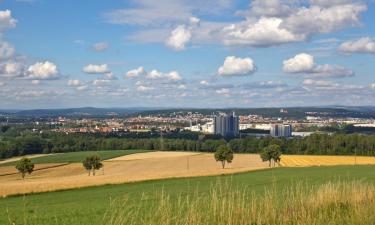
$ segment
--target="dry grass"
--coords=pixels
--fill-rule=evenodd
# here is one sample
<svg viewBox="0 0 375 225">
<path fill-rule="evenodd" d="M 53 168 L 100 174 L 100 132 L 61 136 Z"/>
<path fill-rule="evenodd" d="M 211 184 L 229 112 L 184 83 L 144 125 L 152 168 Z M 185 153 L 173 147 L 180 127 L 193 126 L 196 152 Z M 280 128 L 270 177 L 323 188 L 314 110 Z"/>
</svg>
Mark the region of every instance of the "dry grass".
<svg viewBox="0 0 375 225">
<path fill-rule="evenodd" d="M 281 158 L 281 166 L 294 167 L 319 166 L 323 166 L 344 165 L 353 165 L 357 164 L 358 165 L 375 164 L 375 157 L 351 156 L 320 156 L 300 155 L 283 155 Z"/>
<path fill-rule="evenodd" d="M 147 200 L 147 196 L 138 199 L 137 203 L 131 202 L 126 198 L 113 200 L 103 219 L 103 224 L 112 225 L 156 225 L 160 224 L 168 225 L 244 225 L 267 224 L 271 225 L 302 224 L 335 224 L 339 225 L 346 224 L 374 224 L 375 218 L 374 210 L 375 206 L 375 186 L 359 182 L 347 182 L 345 183 L 329 183 L 315 187 L 297 184 L 284 191 L 279 191 L 274 188 L 270 190 L 266 190 L 264 195 L 258 196 L 244 188 L 234 188 L 227 184 L 218 183 L 211 188 L 211 193 L 207 196 L 202 195 L 197 192 L 191 195 L 174 199 L 165 192 L 158 193 L 156 202 L 146 207 L 138 203 Z"/>
<path fill-rule="evenodd" d="M 74 163 L 60 167 L 36 171 L 31 175 L 22 180 L 18 174 L 5 176 L 0 176 L 0 196 L 4 196 L 35 192 L 41 192 L 84 187 L 107 184 L 115 184 L 147 180 L 180 177 L 189 177 L 215 175 L 235 173 L 268 168 L 268 164 L 261 161 L 259 155 L 251 154 L 241 154 L 235 155 L 233 163 L 227 165 L 227 168 L 223 170 L 220 164 L 214 160 L 213 154 L 205 153 L 173 152 L 154 152 L 150 153 L 142 153 L 125 156 L 106 161 L 104 163 L 104 170 L 99 171 L 95 177 L 89 177 L 80 163 Z M 281 165 L 292 167 L 299 166 L 340 165 L 354 164 L 354 157 L 338 156 L 282 156 Z M 357 164 L 375 164 L 375 157 L 357 157 Z M 14 167 L 0 167 L 0 175 L 16 171 Z M 36 168 L 43 168 L 52 164 L 39 164 Z"/>
<path fill-rule="evenodd" d="M 115 160 L 109 160 L 104 162 L 104 170 L 99 171 L 95 177 L 89 177 L 80 163 L 73 163 L 65 166 L 49 169 L 34 172 L 31 176 L 27 176 L 25 180 L 22 180 L 19 175 L 0 176 L 0 196 L 36 192 L 41 192 L 107 184 L 115 184 L 129 182 L 178 177 L 188 177 L 226 174 L 268 168 L 268 164 L 261 162 L 259 155 L 236 155 L 234 161 L 223 170 L 220 163 L 217 163 L 214 159 L 213 154 L 199 153 L 180 153 L 176 152 L 170 153 L 161 152 L 159 153 L 152 153 L 140 154 L 139 160 L 134 158 L 136 154 L 118 158 Z M 4 174 L 5 172 L 10 170 L 14 171 L 14 167 L 0 167 L 0 174 Z M 166 153 L 169 157 L 156 157 L 159 155 L 165 156 Z M 155 157 L 148 157 L 147 154 L 153 155 Z"/>
</svg>

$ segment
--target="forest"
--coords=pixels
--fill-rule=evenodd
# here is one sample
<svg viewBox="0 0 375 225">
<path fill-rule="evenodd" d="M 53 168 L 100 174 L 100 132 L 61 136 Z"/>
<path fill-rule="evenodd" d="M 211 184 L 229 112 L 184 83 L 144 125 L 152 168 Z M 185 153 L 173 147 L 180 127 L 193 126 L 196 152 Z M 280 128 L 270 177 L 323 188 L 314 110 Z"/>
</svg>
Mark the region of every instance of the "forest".
<svg viewBox="0 0 375 225">
<path fill-rule="evenodd" d="M 6 158 L 30 154 L 45 153 L 54 153 L 84 151 L 107 150 L 134 150 L 138 149 L 149 150 L 184 151 L 191 151 L 214 152 L 219 145 L 228 144 L 235 153 L 259 153 L 263 148 L 272 144 L 276 144 L 280 146 L 283 154 L 314 155 L 354 155 L 375 156 L 375 135 L 351 134 L 314 134 L 310 136 L 302 138 L 285 138 L 259 137 L 249 136 L 238 138 L 229 138 L 225 139 L 219 136 L 213 135 L 207 135 L 189 132 L 180 132 L 160 134 L 156 133 L 132 134 L 123 135 L 109 134 L 69 134 L 48 132 L 40 133 L 20 131 L 16 131 L 2 128 L 0 131 L 0 158 Z"/>
</svg>

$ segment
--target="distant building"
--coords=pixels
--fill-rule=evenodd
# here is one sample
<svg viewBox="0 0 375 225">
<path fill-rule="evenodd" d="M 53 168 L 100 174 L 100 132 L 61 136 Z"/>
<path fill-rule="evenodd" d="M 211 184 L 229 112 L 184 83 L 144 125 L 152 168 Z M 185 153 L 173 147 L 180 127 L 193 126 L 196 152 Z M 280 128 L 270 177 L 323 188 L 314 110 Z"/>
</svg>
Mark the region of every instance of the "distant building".
<svg viewBox="0 0 375 225">
<path fill-rule="evenodd" d="M 270 135 L 274 137 L 291 137 L 292 135 L 292 126 L 288 124 L 272 124 L 271 127 L 270 131 Z"/>
<path fill-rule="evenodd" d="M 234 112 L 231 116 L 225 115 L 215 116 L 213 122 L 214 134 L 219 134 L 223 136 L 237 136 L 239 133 L 239 117 L 235 116 Z"/>
</svg>

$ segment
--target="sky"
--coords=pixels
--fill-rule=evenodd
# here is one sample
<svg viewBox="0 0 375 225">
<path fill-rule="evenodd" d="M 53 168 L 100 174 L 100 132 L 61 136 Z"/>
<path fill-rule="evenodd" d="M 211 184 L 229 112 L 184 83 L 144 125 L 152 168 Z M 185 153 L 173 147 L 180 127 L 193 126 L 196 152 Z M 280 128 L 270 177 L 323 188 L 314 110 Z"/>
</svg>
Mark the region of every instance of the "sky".
<svg viewBox="0 0 375 225">
<path fill-rule="evenodd" d="M 357 106 L 366 105 L 375 106 L 375 1 L 351 0 L 139 0 L 0 0 L 0 109 L 21 109 L 87 107 L 195 107 L 201 108 L 318 106 L 337 105 Z"/>
</svg>

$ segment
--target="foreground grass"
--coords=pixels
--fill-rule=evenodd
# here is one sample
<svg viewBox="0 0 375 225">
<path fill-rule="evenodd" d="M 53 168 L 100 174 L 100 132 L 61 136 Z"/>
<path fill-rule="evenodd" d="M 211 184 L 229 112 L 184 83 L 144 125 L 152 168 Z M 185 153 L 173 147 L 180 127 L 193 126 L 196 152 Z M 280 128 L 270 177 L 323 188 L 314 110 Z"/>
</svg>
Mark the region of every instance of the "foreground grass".
<svg viewBox="0 0 375 225">
<path fill-rule="evenodd" d="M 69 163 L 82 162 L 85 158 L 94 154 L 96 154 L 100 156 L 102 160 L 105 160 L 122 156 L 131 154 L 149 152 L 151 151 L 143 150 L 110 150 L 108 151 L 83 151 L 79 152 L 59 153 L 53 154 L 36 158 L 31 159 L 32 162 L 36 164 L 49 163 Z M 18 162 L 16 161 L 17 162 L 12 162 L 1 164 L 1 166 L 10 166 L 14 165 Z"/>
<path fill-rule="evenodd" d="M 118 185 L 110 185 L 56 192 L 45 193 L 22 196 L 11 197 L 0 199 L 0 224 L 11 224 L 13 221 L 16 224 L 36 224 L 40 225 L 65 224 L 103 224 L 103 219 L 104 215 L 110 208 L 114 201 L 125 198 L 131 207 L 139 209 L 137 213 L 143 213 L 148 216 L 147 209 L 160 202 L 160 192 L 166 193 L 171 202 L 167 204 L 176 204 L 180 198 L 192 198 L 198 194 L 200 196 L 209 196 L 212 190 L 211 187 L 219 182 L 224 184 L 228 183 L 235 187 L 243 188 L 249 191 L 254 196 L 263 196 L 265 189 L 276 189 L 278 194 L 278 198 L 285 200 L 285 193 L 292 184 L 301 183 L 305 186 L 311 187 L 331 182 L 349 182 L 356 180 L 370 184 L 375 184 L 375 166 L 338 166 L 336 167 L 285 168 L 281 168 L 231 175 L 211 177 L 203 177 L 179 179 L 174 179 L 151 181 Z M 205 208 L 200 208 L 196 211 L 203 210 Z"/>
<path fill-rule="evenodd" d="M 375 220 L 375 185 L 353 180 L 352 182 L 330 182 L 319 185 L 305 185 L 300 183 L 294 184 L 286 189 L 279 191 L 276 186 L 266 189 L 264 194 L 258 195 L 244 187 L 234 187 L 227 183 L 219 182 L 212 186 L 208 195 L 200 195 L 199 191 L 189 196 L 181 196 L 175 199 L 163 191 L 158 194 L 157 200 L 148 206 L 141 208 L 138 204 L 129 201 L 125 198 L 120 198 L 112 201 L 103 219 L 103 224 L 112 225 L 199 225 L 226 225 L 231 224 L 236 225 L 273 224 L 335 224 L 339 225 L 346 224 L 373 224 Z M 148 198 L 143 195 L 141 201 Z"/>
</svg>

